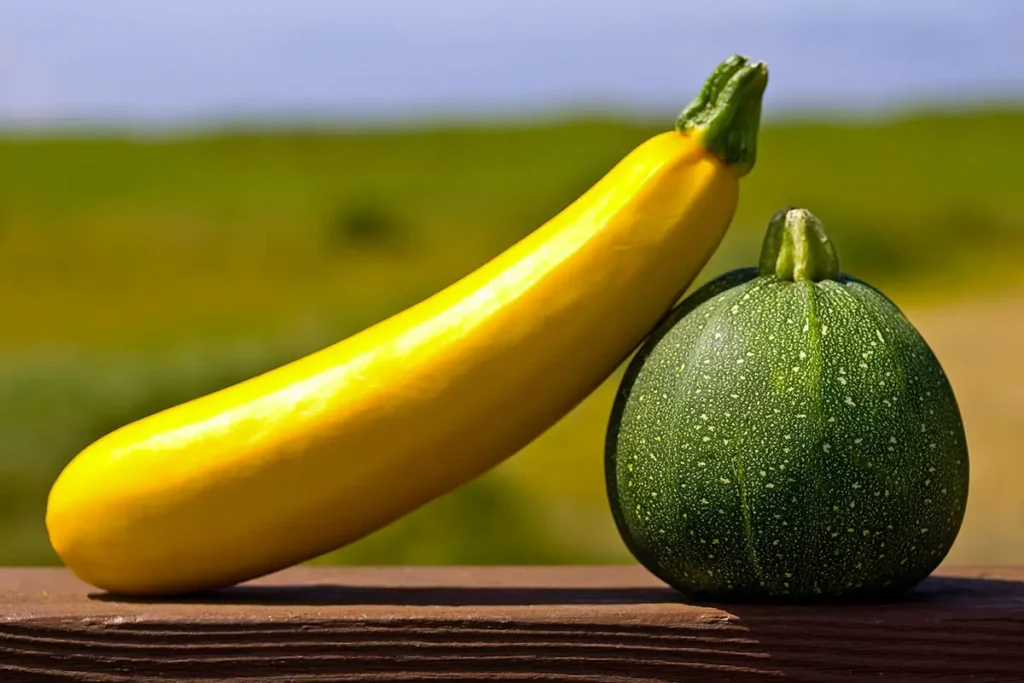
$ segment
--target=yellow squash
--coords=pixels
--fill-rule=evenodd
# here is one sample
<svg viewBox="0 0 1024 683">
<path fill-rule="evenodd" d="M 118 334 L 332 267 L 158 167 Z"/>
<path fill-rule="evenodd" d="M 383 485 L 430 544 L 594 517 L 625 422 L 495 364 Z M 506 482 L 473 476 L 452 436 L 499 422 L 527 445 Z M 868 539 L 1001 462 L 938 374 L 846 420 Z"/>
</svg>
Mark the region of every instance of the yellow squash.
<svg viewBox="0 0 1024 683">
<path fill-rule="evenodd" d="M 46 520 L 52 546 L 74 573 L 98 587 L 123 594 L 162 595 L 227 586 L 315 557 L 361 537 L 476 476 L 522 448 L 586 397 L 629 355 L 681 295 L 720 242 L 735 210 L 739 178 L 752 167 L 766 68 L 735 56 L 719 67 L 673 129 L 637 147 L 590 190 L 545 225 L 473 273 L 425 301 L 335 345 L 260 376 L 120 428 L 89 446 L 68 465 L 51 490 Z"/>
</svg>

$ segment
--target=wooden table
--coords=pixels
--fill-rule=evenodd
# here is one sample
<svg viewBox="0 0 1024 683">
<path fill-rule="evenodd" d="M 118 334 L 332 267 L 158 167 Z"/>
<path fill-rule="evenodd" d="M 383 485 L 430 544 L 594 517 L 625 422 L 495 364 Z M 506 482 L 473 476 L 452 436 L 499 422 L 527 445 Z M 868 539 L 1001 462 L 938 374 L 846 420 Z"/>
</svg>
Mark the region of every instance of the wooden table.
<svg viewBox="0 0 1024 683">
<path fill-rule="evenodd" d="M 0 682 L 71 681 L 372 681 L 484 680 L 503 681 L 735 681 L 780 679 L 803 681 L 1024 681 L 1024 568 L 950 568 L 929 579 L 910 599 L 893 604 L 798 607 L 691 604 L 638 567 L 452 567 L 444 568 L 298 568 L 217 593 L 173 601 L 129 601 L 97 592 L 60 569 L 0 569 Z"/>
</svg>

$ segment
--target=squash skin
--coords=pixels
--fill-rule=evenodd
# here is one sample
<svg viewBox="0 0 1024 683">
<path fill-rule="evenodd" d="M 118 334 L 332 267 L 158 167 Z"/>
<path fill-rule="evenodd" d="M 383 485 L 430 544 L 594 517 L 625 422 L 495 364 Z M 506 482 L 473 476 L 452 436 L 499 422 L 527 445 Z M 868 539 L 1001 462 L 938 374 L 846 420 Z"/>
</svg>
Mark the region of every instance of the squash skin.
<svg viewBox="0 0 1024 683">
<path fill-rule="evenodd" d="M 649 570 L 680 591 L 701 598 L 732 601 L 884 600 L 910 589 L 928 575 L 948 553 L 962 522 L 967 500 L 969 469 L 965 434 L 953 391 L 931 349 L 893 303 L 873 288 L 846 276 L 818 282 L 785 280 L 744 268 L 711 281 L 680 304 L 659 326 L 629 365 L 612 410 L 606 453 L 606 484 L 617 526 L 629 549 Z"/>
<path fill-rule="evenodd" d="M 52 487 L 45 520 L 53 548 L 76 575 L 95 586 L 121 594 L 168 595 L 221 587 L 290 566 L 351 542 L 476 476 L 522 448 L 591 392 L 623 361 L 680 296 L 719 243 L 736 207 L 739 173 L 706 149 L 699 136 L 670 131 L 641 144 L 588 192 L 545 225 L 473 273 L 429 299 L 340 343 L 263 375 L 127 425 L 93 443 L 71 462 Z"/>
</svg>

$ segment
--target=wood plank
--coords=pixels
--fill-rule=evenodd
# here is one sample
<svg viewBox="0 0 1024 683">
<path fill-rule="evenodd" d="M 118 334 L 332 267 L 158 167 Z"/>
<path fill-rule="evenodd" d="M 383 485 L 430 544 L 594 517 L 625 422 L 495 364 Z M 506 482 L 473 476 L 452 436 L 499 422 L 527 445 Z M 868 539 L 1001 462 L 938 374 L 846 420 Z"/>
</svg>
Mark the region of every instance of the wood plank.
<svg viewBox="0 0 1024 683">
<path fill-rule="evenodd" d="M 814 606 L 708 605 L 688 602 L 639 567 L 502 567 L 296 568 L 221 592 L 168 601 L 129 601 L 95 591 L 61 569 L 0 569 L 0 682 L 113 681 L 426 681 L 430 680 L 553 681 L 745 681 L 749 680 L 1024 681 L 1024 567 L 942 569 L 906 600 L 887 604 Z"/>
</svg>

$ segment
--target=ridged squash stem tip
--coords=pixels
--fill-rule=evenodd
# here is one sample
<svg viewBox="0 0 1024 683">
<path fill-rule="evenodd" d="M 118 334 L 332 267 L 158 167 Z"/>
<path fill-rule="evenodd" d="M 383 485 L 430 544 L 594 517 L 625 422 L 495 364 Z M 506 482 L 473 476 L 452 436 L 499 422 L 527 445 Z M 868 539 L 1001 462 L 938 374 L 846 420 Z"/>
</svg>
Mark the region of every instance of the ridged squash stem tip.
<svg viewBox="0 0 1024 683">
<path fill-rule="evenodd" d="M 723 62 L 714 70 L 695 99 L 683 110 L 676 122 L 676 128 L 679 132 L 699 136 L 706 148 L 732 167 L 742 176 L 753 168 L 756 158 L 756 146 L 761 114 L 762 100 L 768 77 L 767 67 L 764 62 L 751 63 L 747 57 L 734 55 Z"/>
<path fill-rule="evenodd" d="M 811 212 L 803 208 L 786 207 L 775 214 L 770 221 L 763 244 L 759 264 L 761 275 L 774 275 L 781 279 L 796 281 L 817 281 L 835 279 L 839 273 L 838 257 L 821 221 Z"/>
</svg>

